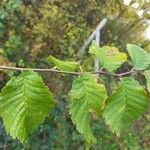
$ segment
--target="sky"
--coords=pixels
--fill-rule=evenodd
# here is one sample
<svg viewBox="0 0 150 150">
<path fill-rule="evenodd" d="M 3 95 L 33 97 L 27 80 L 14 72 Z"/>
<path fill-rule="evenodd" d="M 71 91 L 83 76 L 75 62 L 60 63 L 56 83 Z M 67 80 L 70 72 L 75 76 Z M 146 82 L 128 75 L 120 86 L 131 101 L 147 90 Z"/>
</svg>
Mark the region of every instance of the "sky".
<svg viewBox="0 0 150 150">
<path fill-rule="evenodd" d="M 149 22 L 149 26 L 146 31 L 145 34 L 145 35 L 149 40 L 150 38 L 150 20 Z M 127 5 L 132 1 L 130 0 L 124 0 L 124 3 Z M 138 7 L 138 3 L 137 2 L 134 6 L 134 7 Z M 139 12 L 139 14 L 140 16 L 142 12 Z M 150 0 L 146 0 L 146 1 L 150 1 Z"/>
</svg>

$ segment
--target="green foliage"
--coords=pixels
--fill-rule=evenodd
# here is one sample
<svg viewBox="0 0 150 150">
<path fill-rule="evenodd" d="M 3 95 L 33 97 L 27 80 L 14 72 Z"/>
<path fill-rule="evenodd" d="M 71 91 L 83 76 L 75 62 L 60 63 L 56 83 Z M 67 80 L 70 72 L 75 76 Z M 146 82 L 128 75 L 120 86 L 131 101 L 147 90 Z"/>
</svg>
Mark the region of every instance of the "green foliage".
<svg viewBox="0 0 150 150">
<path fill-rule="evenodd" d="M 10 9 L 15 9 L 21 6 L 22 4 L 22 0 L 9 0 L 7 6 L 8 11 L 9 9 L 12 10 Z"/>
<path fill-rule="evenodd" d="M 143 33 L 146 29 L 148 25 L 149 13 L 148 14 L 149 3 L 145 2 L 143 3 L 138 1 L 140 4 L 138 8 L 131 7 L 135 3 L 134 1 L 128 6 L 124 4 L 123 0 L 115 1 L 111 0 L 106 2 L 94 0 L 80 1 L 76 1 L 72 0 L 68 1 L 53 0 L 49 1 L 45 0 L 29 0 L 1 0 L 0 3 L 0 48 L 7 49 L 6 44 L 10 39 L 11 36 L 19 36 L 22 41 L 22 46 L 20 51 L 18 51 L 16 56 L 16 51 L 13 51 L 15 57 L 15 61 L 12 61 L 17 65 L 19 65 L 20 55 L 25 62 L 25 65 L 35 66 L 40 64 L 37 62 L 44 59 L 44 57 L 50 54 L 54 56 L 58 56 L 60 58 L 64 58 L 75 57 L 75 55 L 80 48 L 93 30 L 94 30 L 97 25 L 104 17 L 108 17 L 108 21 L 101 33 L 101 41 L 102 45 L 119 46 L 119 49 L 124 50 L 125 44 L 129 42 L 138 44 L 140 46 L 149 48 L 149 41 L 145 38 Z M 143 11 L 143 15 L 141 17 L 137 14 L 141 10 Z M 9 54 L 7 57 L 10 58 Z"/>
<path fill-rule="evenodd" d="M 102 110 L 104 106 L 104 104 L 106 97 L 106 91 L 104 87 L 104 85 L 98 84 L 95 76 L 92 75 L 87 73 L 85 73 L 80 76 L 80 77 L 75 80 L 74 80 L 70 94 L 71 96 L 71 100 L 69 106 L 69 112 L 71 115 L 72 120 L 74 124 L 75 124 L 78 131 L 83 135 L 85 139 L 89 144 L 96 143 L 96 141 L 95 137 L 94 137 L 90 127 L 90 119 L 89 112 L 95 112 L 97 116 L 100 116 Z"/>
<path fill-rule="evenodd" d="M 97 46 L 96 42 L 94 41 L 90 47 L 89 53 L 93 55 L 99 60 L 101 67 L 106 69 L 110 71 L 114 71 L 119 68 L 122 64 L 123 63 L 127 60 L 127 55 L 124 53 L 119 52 L 119 50 L 115 47 L 105 46 L 101 47 Z"/>
<path fill-rule="evenodd" d="M 144 113 L 148 106 L 148 103 L 149 97 L 144 90 L 139 84 L 136 80 L 135 80 L 131 78 L 127 77 L 122 79 L 120 87 L 114 92 L 112 96 L 108 98 L 106 107 L 105 108 L 103 116 L 104 116 L 106 122 L 110 127 L 110 129 L 118 135 L 120 135 L 120 132 L 125 129 L 127 129 L 130 124 L 136 119 Z"/>
<path fill-rule="evenodd" d="M 133 68 L 133 69 L 138 70 L 143 70 L 147 68 L 150 64 L 150 56 L 145 50 L 140 47 L 137 46 L 133 44 L 127 44 L 127 49 L 129 53 L 132 60 Z"/>
<path fill-rule="evenodd" d="M 81 68 L 80 64 L 76 62 L 66 61 L 62 61 L 57 59 L 51 55 L 48 57 L 48 61 L 54 65 L 54 66 L 60 70 L 69 71 L 77 71 Z"/>
<path fill-rule="evenodd" d="M 77 130 L 82 134 L 86 142 L 86 149 L 89 149 L 91 145 L 96 143 L 97 140 L 93 134 L 90 124 L 92 117 L 98 118 L 102 115 L 105 119 L 106 123 L 110 126 L 110 129 L 118 135 L 125 129 L 134 121 L 138 118 L 145 112 L 148 107 L 148 103 L 149 97 L 147 93 L 141 85 L 132 77 L 126 77 L 118 76 L 122 78 L 120 85 L 111 96 L 107 98 L 107 93 L 104 85 L 97 82 L 96 76 L 89 72 L 82 70 L 81 69 L 79 77 L 73 81 L 72 88 L 70 93 L 69 108 L 69 112 L 72 121 L 75 125 Z M 54 105 L 53 95 L 48 90 L 44 85 L 41 78 L 37 73 L 26 71 L 17 77 L 13 77 L 2 90 L 0 101 L 0 105 L 1 115 L 3 119 L 6 130 L 13 138 L 18 138 L 21 142 L 25 142 L 27 138 L 39 124 L 43 122 L 45 118 L 52 109 Z M 121 53 L 117 48 L 113 47 L 105 46 L 101 48 L 94 43 L 90 47 L 90 53 L 95 55 L 100 60 L 102 67 L 108 70 L 112 71 L 118 68 L 125 61 L 127 57 L 125 53 Z M 50 55 L 47 59 L 56 66 L 58 70 L 65 71 L 78 71 L 81 67 L 79 63 L 67 61 L 61 61 Z M 148 89 L 149 91 L 149 72 L 148 70 L 144 72 L 144 74 L 147 80 Z M 128 44 L 127 48 L 129 52 L 132 47 L 137 47 L 134 45 Z M 143 49 L 142 52 L 147 59 L 150 56 Z M 102 72 L 111 75 L 117 75 L 117 74 L 109 72 Z"/>
<path fill-rule="evenodd" d="M 144 73 L 147 83 L 147 88 L 150 93 L 150 70 L 146 70 Z"/>
<path fill-rule="evenodd" d="M 23 72 L 22 74 L 17 77 L 13 77 L 2 90 L 2 92 L 0 96 L 0 115 L 3 119 L 7 133 L 8 133 L 14 138 L 18 138 L 21 142 L 25 142 L 25 141 L 30 133 L 32 133 L 34 129 L 42 123 L 52 109 L 54 105 L 54 102 L 52 93 L 48 91 L 48 88 L 44 85 L 40 76 L 36 73 L 27 71 L 28 72 Z"/>
<path fill-rule="evenodd" d="M 101 32 L 101 45 L 109 45 L 112 47 L 117 46 L 119 50 L 124 51 L 125 49 L 125 43 L 132 43 L 137 44 L 148 51 L 150 51 L 150 45 L 149 41 L 143 34 L 148 26 L 149 14 L 149 9 L 150 3 L 147 1 L 131 1 L 129 5 L 125 5 L 123 0 L 114 1 L 114 0 L 107 1 L 95 0 L 88 0 L 84 1 L 78 0 L 76 1 L 72 0 L 68 1 L 52 0 L 0 0 L 0 48 L 5 52 L 0 55 L 0 64 L 8 66 L 49 68 L 50 66 L 44 60 L 49 54 L 65 60 L 69 58 L 76 58 L 76 54 L 90 34 L 100 21 L 105 17 L 107 17 L 108 21 L 105 27 Z M 61 100 L 57 103 L 60 107 L 55 112 L 54 117 L 50 123 L 46 124 L 49 128 L 41 134 L 41 129 L 31 136 L 31 140 L 34 144 L 31 143 L 31 149 L 83 149 L 83 141 L 78 140 L 80 136 L 74 136 L 73 128 L 70 122 L 69 115 L 68 117 L 65 108 L 62 112 L 60 108 L 65 107 L 63 102 L 62 102 L 61 96 L 66 100 L 66 92 L 70 89 L 73 77 L 60 77 L 59 75 L 46 73 L 42 74 L 48 87 L 55 93 L 56 97 Z M 92 128 L 96 126 L 99 130 L 94 133 L 98 137 L 97 139 L 102 143 L 95 148 L 99 149 L 102 145 L 102 149 L 129 149 L 123 145 L 125 144 L 120 144 L 118 139 L 103 128 L 97 121 Z M 109 94 L 111 93 L 113 88 L 117 86 L 118 82 L 117 78 L 105 76 L 104 79 L 101 75 L 99 81 L 104 84 Z M 7 80 L 10 72 L 6 71 L 0 70 L 0 85 L 3 86 Z M 129 69 L 126 64 L 120 69 L 121 62 L 116 69 L 111 69 L 110 65 L 107 65 L 109 71 L 114 71 L 118 68 L 117 72 L 124 72 Z M 44 142 L 45 137 L 48 131 L 47 141 L 54 139 L 55 146 L 47 144 L 50 147 L 45 147 Z M 84 68 L 88 68 L 87 72 L 93 70 L 93 61 L 91 58 L 89 62 Z M 141 74 L 140 70 L 138 74 L 132 74 L 132 77 L 139 78 Z M 4 143 L 4 145 L 14 144 L 9 137 L 10 141 Z M 133 7 L 134 3 L 139 3 L 138 8 Z M 143 143 L 144 135 L 140 135 L 142 140 L 138 143 Z M 62 146 L 64 140 L 68 148 Z M 67 132 L 60 130 L 63 128 L 67 128 Z M 85 55 L 83 64 L 88 59 Z M 71 126 L 64 127 L 66 122 Z M 138 13 L 142 11 L 143 15 L 139 16 Z M 106 139 L 104 143 L 102 139 Z M 11 148 L 16 150 L 16 147 Z M 59 118 L 57 117 L 59 111 Z M 77 139 L 76 141 L 71 139 Z M 7 149 L 10 149 L 9 145 Z M 50 114 L 49 118 L 51 118 Z"/>
<path fill-rule="evenodd" d="M 104 85 L 98 83 L 97 77 L 91 73 L 93 72 L 87 72 L 84 70 L 80 70 L 78 78 L 73 81 L 72 88 L 70 93 L 69 108 L 69 112 L 72 121 L 75 125 L 77 130 L 82 134 L 86 142 L 86 149 L 89 149 L 91 145 L 96 143 L 96 139 L 94 135 L 90 126 L 91 119 L 95 116 L 96 119 L 102 115 L 105 119 L 106 123 L 110 126 L 110 129 L 118 135 L 125 129 L 129 127 L 130 124 L 138 118 L 145 112 L 148 107 L 148 103 L 149 97 L 147 93 L 141 85 L 134 78 L 134 76 L 130 77 L 126 77 L 122 78 L 125 75 L 130 75 L 123 73 L 121 76 L 114 73 L 108 72 L 101 70 L 103 74 L 107 74 L 119 77 L 122 77 L 120 85 L 111 96 L 107 98 L 107 93 Z M 52 109 L 54 105 L 53 95 L 48 90 L 44 85 L 41 78 L 37 73 L 26 71 L 17 77 L 13 77 L 2 90 L 0 101 L 0 108 L 1 112 L 0 115 L 2 116 L 6 130 L 13 138 L 18 138 L 21 142 L 25 142 L 27 138 L 39 124 L 43 122 L 45 118 Z M 112 71 L 116 70 L 126 59 L 127 57 L 125 53 L 121 53 L 117 48 L 113 47 L 105 46 L 101 48 L 96 45 L 93 42 L 91 47 L 90 45 L 90 53 L 95 55 L 102 63 L 102 68 Z M 61 61 L 50 55 L 47 59 L 56 66 L 58 70 L 65 71 L 78 71 L 81 67 L 79 63 L 67 61 Z M 149 89 L 149 72 L 148 70 L 143 73 L 147 79 L 148 91 Z M 146 58 L 149 58 L 149 54 L 142 50 L 142 54 L 144 54 Z M 130 44 L 127 47 L 128 51 L 132 50 L 131 47 L 136 47 Z M 137 72 L 142 74 L 143 72 Z"/>
<path fill-rule="evenodd" d="M 12 58 L 16 56 L 19 51 L 21 51 L 21 47 L 22 43 L 21 38 L 18 36 L 13 35 L 11 36 L 10 36 L 8 40 L 5 44 L 6 50 L 6 55 L 10 58 Z"/>
</svg>

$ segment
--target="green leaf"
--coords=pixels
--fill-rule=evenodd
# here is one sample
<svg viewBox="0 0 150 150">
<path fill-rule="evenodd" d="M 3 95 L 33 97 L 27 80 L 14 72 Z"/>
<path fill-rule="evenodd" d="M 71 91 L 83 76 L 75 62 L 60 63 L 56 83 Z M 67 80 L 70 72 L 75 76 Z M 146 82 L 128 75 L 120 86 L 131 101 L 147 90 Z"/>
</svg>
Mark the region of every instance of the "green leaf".
<svg viewBox="0 0 150 150">
<path fill-rule="evenodd" d="M 143 70 L 147 68 L 149 66 L 150 62 L 150 57 L 148 53 L 143 49 L 133 44 L 127 44 L 127 49 L 132 60 L 133 68 L 133 69 L 138 70 Z"/>
<path fill-rule="evenodd" d="M 3 120 L 5 127 L 6 131 L 14 138 L 18 138 L 21 142 L 25 142 L 29 134 L 42 123 L 54 106 L 54 102 L 52 93 L 48 91 L 48 88 L 43 84 L 42 79 L 38 74 L 33 72 L 28 71 L 23 73 L 17 77 L 13 77 L 6 85 L 2 90 L 2 92 L 0 98 L 0 114 Z"/>
<path fill-rule="evenodd" d="M 91 47 L 90 45 L 89 53 L 95 56 L 95 59 L 96 57 L 99 61 L 101 65 L 101 67 L 106 69 L 110 71 L 114 71 L 120 67 L 127 59 L 127 55 L 124 53 L 119 52 L 119 50 L 115 47 L 106 46 L 100 47 L 97 45 L 95 41 L 93 41 Z"/>
<path fill-rule="evenodd" d="M 150 70 L 146 70 L 144 73 L 147 83 L 147 88 L 150 93 Z"/>
<path fill-rule="evenodd" d="M 78 71 L 81 67 L 79 63 L 75 62 L 66 61 L 62 61 L 57 59 L 51 55 L 48 57 L 48 61 L 50 62 L 59 69 L 63 71 Z"/>
<path fill-rule="evenodd" d="M 103 115 L 103 118 L 104 116 L 106 123 L 111 127 L 109 128 L 119 136 L 121 131 L 128 128 L 129 125 L 141 115 L 142 115 L 147 108 L 148 106 L 148 102 L 149 98 L 147 94 L 137 81 L 129 77 L 124 77 L 126 78 L 123 78 L 120 86 L 114 93 L 111 97 L 108 98 L 108 102 L 105 107 Z"/>
<path fill-rule="evenodd" d="M 85 140 L 89 143 L 95 143 L 96 141 L 96 140 L 91 130 L 90 125 L 90 119 L 89 112 L 94 112 L 99 116 L 104 106 L 104 104 L 106 97 L 106 91 L 104 85 L 98 84 L 95 76 L 87 73 L 85 73 L 80 76 L 80 77 L 75 80 L 74 80 L 70 94 L 71 94 L 71 99 L 69 107 L 69 112 L 71 115 L 72 120 L 74 124 L 75 124 L 78 131 L 84 136 Z"/>
</svg>

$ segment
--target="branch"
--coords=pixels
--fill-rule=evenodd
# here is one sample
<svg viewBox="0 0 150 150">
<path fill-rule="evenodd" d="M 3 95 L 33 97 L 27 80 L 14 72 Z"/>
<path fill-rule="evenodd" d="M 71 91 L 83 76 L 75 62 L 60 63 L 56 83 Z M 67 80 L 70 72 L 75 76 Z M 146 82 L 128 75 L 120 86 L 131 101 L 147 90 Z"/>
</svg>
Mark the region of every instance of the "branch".
<svg viewBox="0 0 150 150">
<path fill-rule="evenodd" d="M 76 72 L 66 71 L 62 71 L 54 69 L 48 69 L 34 68 L 26 68 L 14 67 L 0 66 L 0 69 L 3 70 L 11 70 L 24 71 L 29 70 L 39 72 L 48 72 L 61 73 L 75 75 L 79 75 L 82 73 L 80 72 Z M 101 71 L 91 72 L 89 72 L 89 73 L 106 75 L 110 75 L 118 77 L 120 77 L 131 74 L 135 72 L 134 70 L 131 70 L 127 72 L 116 74 L 117 73 L 112 73 L 103 71 L 99 70 Z"/>
<path fill-rule="evenodd" d="M 49 72 L 62 73 L 76 75 L 80 75 L 80 72 L 74 72 L 66 71 L 62 71 L 54 69 L 48 69 L 34 68 L 26 68 L 14 67 L 0 66 L 0 69 L 5 70 L 12 70 L 25 71 L 27 70 L 39 72 Z"/>
<path fill-rule="evenodd" d="M 118 77 L 120 77 L 131 74 L 135 72 L 134 70 L 132 70 L 122 73 L 118 73 L 120 74 L 113 73 L 102 71 L 93 72 L 93 74 L 101 74 L 110 75 Z"/>
</svg>

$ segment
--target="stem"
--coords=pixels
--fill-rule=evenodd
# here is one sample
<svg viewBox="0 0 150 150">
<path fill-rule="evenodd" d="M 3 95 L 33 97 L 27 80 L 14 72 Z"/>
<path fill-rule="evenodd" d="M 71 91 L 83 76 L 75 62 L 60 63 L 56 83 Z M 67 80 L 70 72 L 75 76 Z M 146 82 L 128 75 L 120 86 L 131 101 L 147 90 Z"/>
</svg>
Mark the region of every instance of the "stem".
<svg viewBox="0 0 150 150">
<path fill-rule="evenodd" d="M 119 77 L 123 76 L 134 73 L 135 71 L 134 70 L 130 70 L 130 71 L 118 74 Z"/>
<path fill-rule="evenodd" d="M 48 72 L 61 73 L 75 75 L 79 75 L 83 73 L 81 72 L 77 72 L 65 71 L 57 70 L 53 68 L 54 69 L 49 69 L 35 68 L 27 68 L 13 67 L 4 66 L 0 66 L 0 69 L 5 70 L 15 70 L 22 71 L 29 70 L 39 72 Z M 128 71 L 129 72 L 119 73 L 119 74 L 107 72 L 101 70 L 99 71 L 94 72 L 90 72 L 88 73 L 99 74 L 106 75 L 110 75 L 118 77 L 120 77 L 134 73 L 136 71 L 132 70 Z"/>
<path fill-rule="evenodd" d="M 62 73 L 76 75 L 80 75 L 80 72 L 75 72 L 65 71 L 61 71 L 54 69 L 48 69 L 34 68 L 24 68 L 14 67 L 0 66 L 0 69 L 9 70 L 13 70 L 24 71 L 29 70 L 39 72 L 49 72 Z"/>
<path fill-rule="evenodd" d="M 101 71 L 93 72 L 93 74 L 101 74 L 110 75 L 118 77 L 120 77 L 130 74 L 134 73 L 136 71 L 132 70 L 122 73 L 118 73 L 120 74 L 112 73 L 103 71 L 99 70 Z"/>
</svg>

